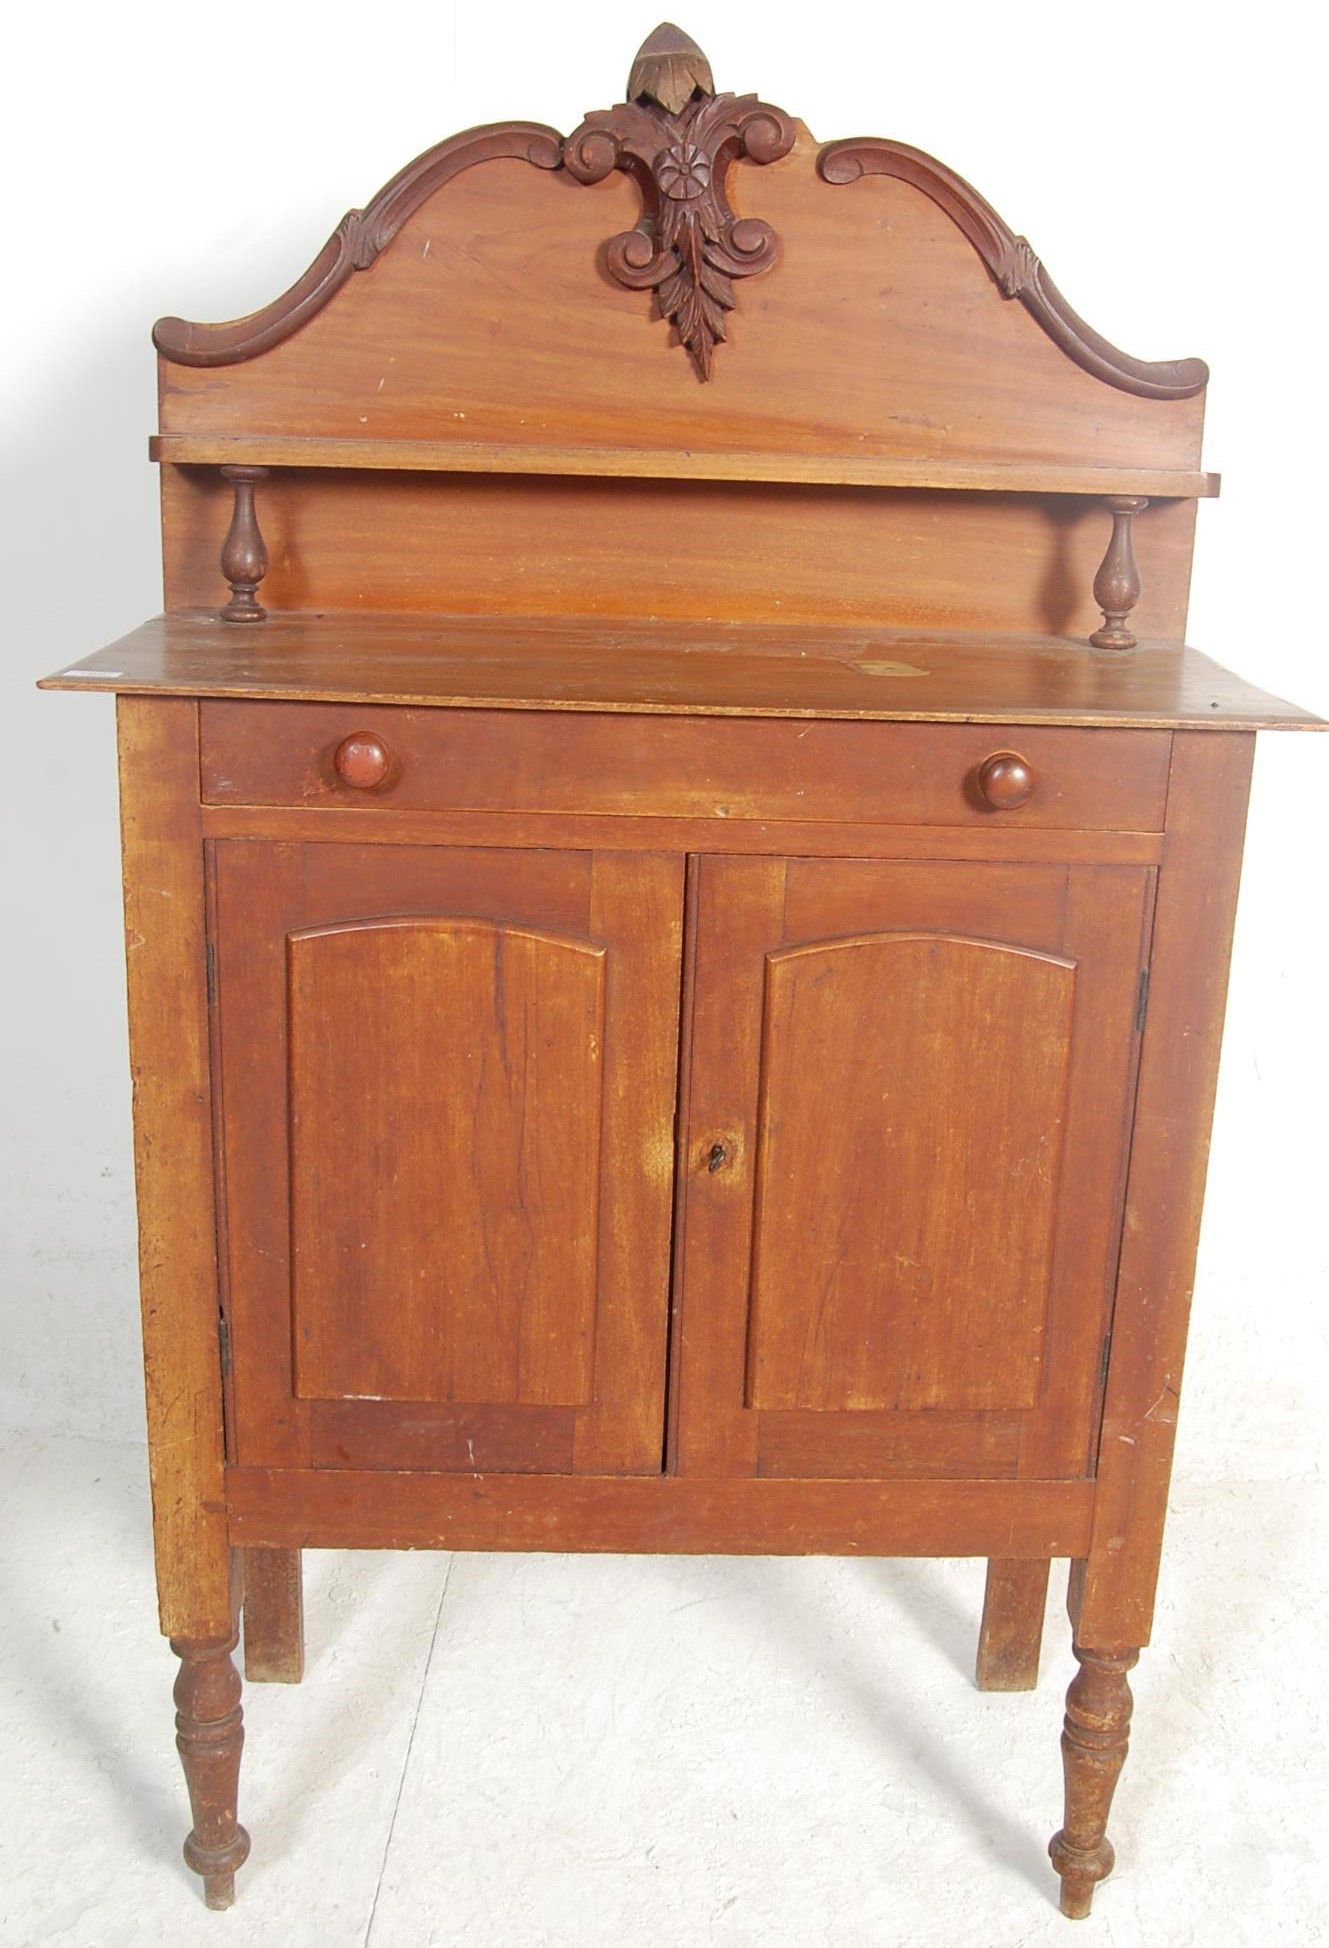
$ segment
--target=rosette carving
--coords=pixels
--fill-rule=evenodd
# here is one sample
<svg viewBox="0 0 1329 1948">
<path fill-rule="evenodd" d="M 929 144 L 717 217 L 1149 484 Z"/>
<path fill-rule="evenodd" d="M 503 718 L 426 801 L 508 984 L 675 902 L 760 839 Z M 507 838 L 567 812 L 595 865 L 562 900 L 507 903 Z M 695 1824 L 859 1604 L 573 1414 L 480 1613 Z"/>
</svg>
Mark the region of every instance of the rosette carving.
<svg viewBox="0 0 1329 1948">
<path fill-rule="evenodd" d="M 608 240 L 606 266 L 616 282 L 631 290 L 654 290 L 659 314 L 671 322 L 703 381 L 710 377 L 715 347 L 726 338 L 726 313 L 735 307 L 734 280 L 769 270 L 778 255 L 778 238 L 765 221 L 737 216 L 726 199 L 729 167 L 741 157 L 762 165 L 786 155 L 794 143 L 795 125 L 784 112 L 749 96 L 715 93 L 707 57 L 681 30 L 665 24 L 645 41 L 632 68 L 626 104 L 590 114 L 563 144 L 563 165 L 580 183 L 599 183 L 616 168 L 630 175 L 641 191 L 644 211 L 636 227 Z"/>
</svg>

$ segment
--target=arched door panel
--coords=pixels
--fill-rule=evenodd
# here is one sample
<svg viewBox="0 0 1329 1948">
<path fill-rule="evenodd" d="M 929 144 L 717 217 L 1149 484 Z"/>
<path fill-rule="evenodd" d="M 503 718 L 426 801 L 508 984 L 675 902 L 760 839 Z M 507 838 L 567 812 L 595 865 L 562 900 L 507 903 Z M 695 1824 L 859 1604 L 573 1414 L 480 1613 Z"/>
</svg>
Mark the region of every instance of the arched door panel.
<svg viewBox="0 0 1329 1948">
<path fill-rule="evenodd" d="M 224 1303 L 232 1352 L 232 1449 L 244 1465 L 614 1473 L 657 1472 L 662 1464 L 672 1181 L 668 1167 L 674 1119 L 683 863 L 663 856 L 221 840 L 212 847 L 218 1035 L 226 1056 L 221 1126 Z"/>
<path fill-rule="evenodd" d="M 1082 1475 L 1091 1467 L 1120 1226 L 1126 1128 L 1138 1046 L 1137 995 L 1153 886 L 1148 869 L 1058 865 L 710 858 L 699 868 L 693 1025 L 685 1059 L 677 1458 L 683 1472 L 835 1477 L 1053 1478 Z"/>
</svg>

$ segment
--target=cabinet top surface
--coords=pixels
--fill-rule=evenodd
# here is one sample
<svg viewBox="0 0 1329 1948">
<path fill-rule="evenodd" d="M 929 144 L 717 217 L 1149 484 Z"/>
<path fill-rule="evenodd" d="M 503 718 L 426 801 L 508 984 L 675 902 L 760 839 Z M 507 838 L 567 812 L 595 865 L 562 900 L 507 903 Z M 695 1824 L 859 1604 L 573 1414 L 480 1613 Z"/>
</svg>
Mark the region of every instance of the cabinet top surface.
<svg viewBox="0 0 1329 1948">
<path fill-rule="evenodd" d="M 44 680 L 43 688 L 202 697 L 667 714 L 1243 729 L 1321 727 L 1322 719 L 1249 684 L 1193 648 L 1147 642 L 1127 653 L 1089 652 L 1077 641 L 1046 635 L 954 635 L 833 625 L 473 616 L 275 614 L 260 626 L 231 625 L 200 612 L 157 617 L 108 647 Z"/>
</svg>

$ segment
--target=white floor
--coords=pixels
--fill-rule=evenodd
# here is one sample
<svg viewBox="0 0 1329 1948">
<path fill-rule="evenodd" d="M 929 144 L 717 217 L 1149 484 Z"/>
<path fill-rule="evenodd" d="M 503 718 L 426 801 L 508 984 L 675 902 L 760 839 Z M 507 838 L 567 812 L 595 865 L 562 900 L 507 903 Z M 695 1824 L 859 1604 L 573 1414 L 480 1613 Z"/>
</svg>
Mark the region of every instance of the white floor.
<svg viewBox="0 0 1329 1948">
<path fill-rule="evenodd" d="M 173 1659 L 155 1630 L 143 1451 L 130 1443 L 0 1437 L 0 1632 L 7 1696 L 0 1787 L 0 1940 L 78 1948 L 444 1948 L 757 1948 L 968 1948 L 1092 1941 L 1118 1948 L 1251 1948 L 1329 1942 L 1325 1877 L 1329 1723 L 1321 1672 L 1329 1641 L 1321 1573 L 1329 1541 L 1329 1490 L 1321 1483 L 1191 1486 L 1177 1492 L 1155 1642 L 1138 1670 L 1136 1736 L 1113 1821 L 1120 1865 L 1085 1925 L 1060 1919 L 1044 1844 L 1059 1818 L 1058 1725 L 1070 1663 L 1060 1570 L 1054 1570 L 1043 1678 L 1036 1695 L 981 1696 L 970 1678 L 983 1571 L 979 1563 L 309 1554 L 306 1558 L 309 1670 L 302 1687 L 249 1686 L 241 1810 L 255 1843 L 230 1914 L 208 1914 L 178 1852 L 188 1819 L 171 1736 Z"/>
</svg>

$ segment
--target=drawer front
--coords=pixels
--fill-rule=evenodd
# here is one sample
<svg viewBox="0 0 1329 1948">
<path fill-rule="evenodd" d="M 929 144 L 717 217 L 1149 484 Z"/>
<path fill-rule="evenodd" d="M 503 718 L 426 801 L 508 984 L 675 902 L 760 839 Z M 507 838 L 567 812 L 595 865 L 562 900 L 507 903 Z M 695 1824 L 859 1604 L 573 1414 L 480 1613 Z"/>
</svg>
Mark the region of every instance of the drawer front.
<svg viewBox="0 0 1329 1948">
<path fill-rule="evenodd" d="M 964 826 L 1014 824 L 1035 827 L 1158 832 L 1163 827 L 1170 745 L 1168 731 L 913 724 L 408 708 L 345 705 L 204 702 L 201 706 L 202 792 L 208 804 L 458 811 L 477 810 Z"/>
</svg>

